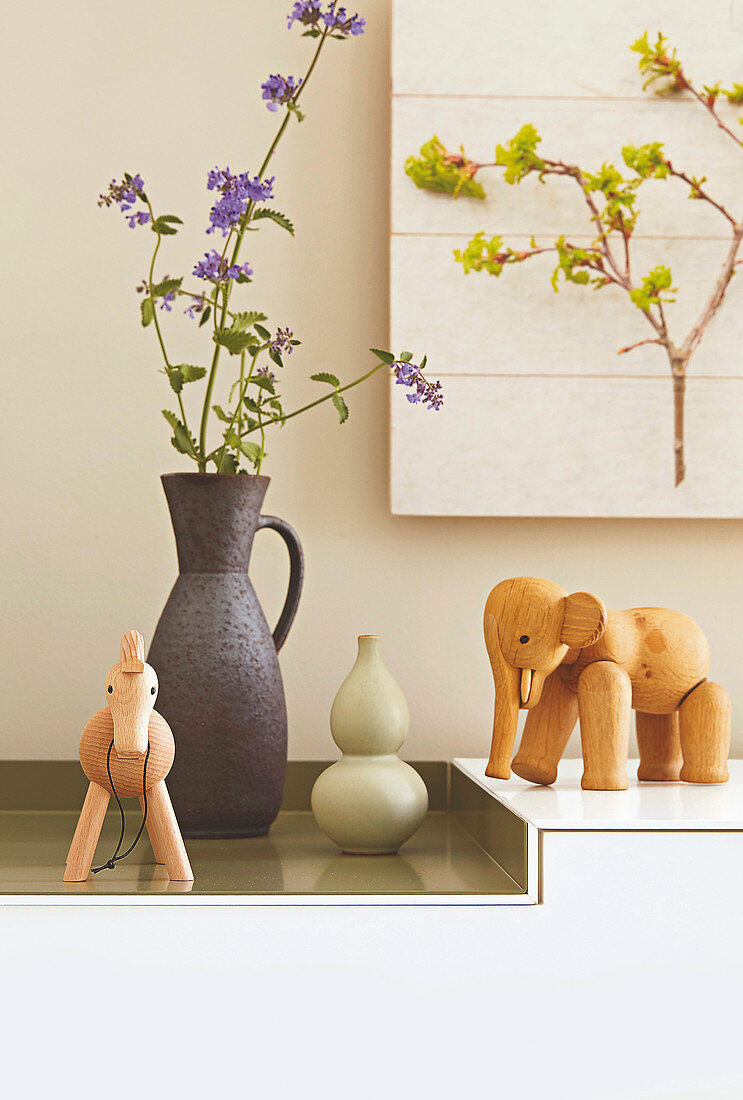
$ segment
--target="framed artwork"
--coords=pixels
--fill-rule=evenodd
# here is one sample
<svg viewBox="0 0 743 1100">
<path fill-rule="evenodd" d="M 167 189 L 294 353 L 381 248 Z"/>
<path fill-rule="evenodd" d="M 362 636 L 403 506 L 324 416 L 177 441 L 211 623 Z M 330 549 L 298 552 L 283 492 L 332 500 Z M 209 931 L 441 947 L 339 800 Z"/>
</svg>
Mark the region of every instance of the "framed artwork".
<svg viewBox="0 0 743 1100">
<path fill-rule="evenodd" d="M 505 182 L 502 170 L 480 171 L 485 199 L 433 193 L 416 187 L 403 167 L 431 138 L 481 164 L 493 163 L 497 144 L 505 145 L 527 123 L 541 134 L 539 154 L 596 171 L 613 162 L 627 175 L 622 147 L 662 141 L 664 155 L 703 187 L 743 222 L 743 151 L 690 96 L 645 92 L 632 43 L 646 31 L 662 30 L 697 83 L 743 83 L 743 0 L 627 0 L 608 17 L 592 0 L 524 0 L 516 5 L 460 0 L 455 13 L 428 0 L 394 0 L 391 268 L 391 346 L 428 354 L 430 374 L 443 380 L 446 402 L 436 416 L 414 416 L 405 402 L 391 401 L 391 506 L 396 515 L 743 517 L 743 264 L 690 361 L 683 392 L 684 475 L 677 485 L 675 446 L 679 426 L 669 359 L 661 346 L 645 342 L 624 355 L 617 352 L 652 336 L 641 312 L 618 285 L 595 289 L 561 280 L 559 294 L 551 286 L 555 252 L 510 265 L 498 278 L 464 268 L 452 255 L 481 231 L 515 250 L 553 246 L 559 237 L 585 248 L 596 238 L 580 189 L 570 179 L 525 179 L 516 187 Z M 658 266 L 671 268 L 673 279 L 664 308 L 669 333 L 682 341 L 701 316 L 730 250 L 730 223 L 709 202 L 689 201 L 690 188 L 678 179 L 646 179 L 636 197 L 640 212 L 631 240 L 635 284 Z M 742 107 L 721 98 L 715 110 L 743 138 Z"/>
</svg>

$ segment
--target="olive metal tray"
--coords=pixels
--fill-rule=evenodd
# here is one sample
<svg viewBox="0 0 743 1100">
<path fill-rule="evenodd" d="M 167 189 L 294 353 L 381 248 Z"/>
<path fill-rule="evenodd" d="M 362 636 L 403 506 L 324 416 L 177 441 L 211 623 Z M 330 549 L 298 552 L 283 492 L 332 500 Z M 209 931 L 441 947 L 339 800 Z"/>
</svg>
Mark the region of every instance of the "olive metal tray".
<svg viewBox="0 0 743 1100">
<path fill-rule="evenodd" d="M 64 861 L 85 791 L 85 779 L 76 761 L 0 762 L 0 904 L 132 903 L 239 904 L 326 904 L 379 903 L 533 904 L 535 900 L 527 890 L 527 824 L 454 765 L 438 762 L 414 764 L 428 785 L 430 809 L 419 831 L 393 856 L 354 856 L 342 854 L 320 831 L 309 808 L 311 787 L 326 762 L 290 762 L 283 807 L 268 837 L 230 840 L 186 840 L 195 878 L 193 883 L 169 882 L 162 867 L 155 865 L 146 836 L 128 860 L 81 883 L 62 883 Z M 103 861 L 118 839 L 118 817 L 109 810 L 97 852 Z M 134 802 L 127 816 L 127 832 L 133 836 L 142 818 Z"/>
</svg>

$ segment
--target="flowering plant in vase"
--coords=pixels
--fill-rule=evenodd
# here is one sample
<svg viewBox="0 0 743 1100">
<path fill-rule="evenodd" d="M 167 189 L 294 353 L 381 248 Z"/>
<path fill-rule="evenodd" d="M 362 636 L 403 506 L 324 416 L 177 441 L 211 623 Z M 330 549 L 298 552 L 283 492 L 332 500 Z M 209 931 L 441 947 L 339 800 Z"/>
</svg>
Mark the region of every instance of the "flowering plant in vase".
<svg viewBox="0 0 743 1100">
<path fill-rule="evenodd" d="M 327 41 L 342 41 L 364 34 L 366 21 L 333 1 L 324 6 L 322 0 L 296 0 L 287 18 L 289 30 L 296 24 L 305 36 L 317 42 L 303 78 L 270 74 L 260 87 L 268 111 L 282 114 L 280 125 L 256 173 L 232 171 L 229 167 L 212 169 L 207 175 L 207 189 L 214 194 L 206 234 L 217 238 L 220 247 L 208 247 L 194 264 L 191 285 L 184 285 L 184 276 L 160 275 L 156 270 L 163 238 L 176 234 L 183 223 L 177 215 L 156 213 L 141 176 L 125 173 L 121 181 L 112 181 L 98 205 L 118 205 L 131 228 L 148 227 L 156 235 L 147 276 L 138 287 L 142 325 L 154 332 L 178 410 L 164 409 L 162 413 L 172 430 L 172 446 L 197 464 L 199 472 L 244 473 L 246 464 L 259 474 L 265 455 L 266 431 L 323 403 L 332 402 L 342 425 L 350 414 L 343 394 L 383 369 L 391 369 L 400 385 L 408 388 L 407 400 L 436 411 L 442 404 L 441 384 L 424 377 L 425 359 L 414 363 L 412 353 L 371 349 L 376 361 L 369 370 L 344 385 L 335 374 L 323 370 L 310 376 L 326 388 L 321 397 L 285 412 L 282 386 L 284 361 L 300 343 L 288 327 L 270 328 L 266 314 L 255 308 L 242 309 L 233 303 L 235 287 L 252 283 L 254 272 L 251 263 L 240 256 L 245 235 L 268 222 L 293 235 L 294 227 L 291 219 L 268 204 L 274 199 L 275 176 L 267 174 L 272 158 L 293 117 L 301 123 L 305 115 L 298 105 Z M 168 349 L 161 317 L 177 304 L 186 306 L 182 312 L 209 335 L 208 365 L 184 363 Z M 212 402 L 218 369 L 226 355 L 235 361 L 235 373 L 226 407 Z M 204 385 L 198 429 L 191 427 L 184 398 L 187 386 L 200 382 Z M 208 428 L 216 420 L 220 422 L 220 437 L 216 445 L 208 440 Z"/>
</svg>

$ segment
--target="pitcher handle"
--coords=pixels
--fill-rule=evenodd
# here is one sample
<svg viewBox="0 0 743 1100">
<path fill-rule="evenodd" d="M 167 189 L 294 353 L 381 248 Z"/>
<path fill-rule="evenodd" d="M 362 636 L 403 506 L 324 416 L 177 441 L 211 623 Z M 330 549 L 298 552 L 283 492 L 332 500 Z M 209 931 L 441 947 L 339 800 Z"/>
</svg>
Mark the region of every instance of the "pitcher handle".
<svg viewBox="0 0 743 1100">
<path fill-rule="evenodd" d="M 281 649 L 287 637 L 296 614 L 302 589 L 304 576 L 304 559 L 302 547 L 296 532 L 286 521 L 275 516 L 261 515 L 258 522 L 258 529 L 269 528 L 280 534 L 288 549 L 290 561 L 290 574 L 286 599 L 273 635 L 274 644 L 277 652 Z"/>
</svg>

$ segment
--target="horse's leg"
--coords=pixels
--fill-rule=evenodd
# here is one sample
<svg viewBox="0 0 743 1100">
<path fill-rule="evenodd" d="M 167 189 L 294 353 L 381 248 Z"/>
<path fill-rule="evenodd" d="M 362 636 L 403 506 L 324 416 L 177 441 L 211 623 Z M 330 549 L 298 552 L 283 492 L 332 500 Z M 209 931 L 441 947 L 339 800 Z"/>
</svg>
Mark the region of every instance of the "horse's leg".
<svg viewBox="0 0 743 1100">
<path fill-rule="evenodd" d="M 93 858 L 110 797 L 109 793 L 91 780 L 68 854 L 63 882 L 76 882 L 85 881 L 89 874 Z"/>
<path fill-rule="evenodd" d="M 170 879 L 174 881 L 193 881 L 194 877 L 164 780 L 160 780 L 148 792 L 148 817 L 147 826 L 154 852 L 161 854 Z"/>
<path fill-rule="evenodd" d="M 164 865 L 165 861 L 158 838 L 153 831 L 149 829 L 149 820 L 148 823 L 148 833 L 153 852 L 155 863 L 159 865 Z M 144 800 L 142 795 L 139 795 L 139 801 L 144 814 Z M 149 793 L 148 795 L 148 802 L 149 800 Z"/>
</svg>

